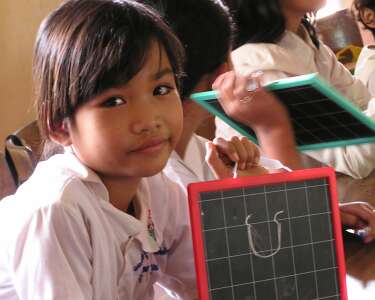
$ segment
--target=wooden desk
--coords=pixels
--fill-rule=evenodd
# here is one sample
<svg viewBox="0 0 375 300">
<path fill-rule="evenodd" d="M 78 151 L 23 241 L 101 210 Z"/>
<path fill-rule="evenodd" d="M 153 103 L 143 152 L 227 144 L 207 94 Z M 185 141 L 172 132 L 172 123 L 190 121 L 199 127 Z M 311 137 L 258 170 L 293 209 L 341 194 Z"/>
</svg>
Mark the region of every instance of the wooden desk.
<svg viewBox="0 0 375 300">
<path fill-rule="evenodd" d="M 349 176 L 337 174 L 337 181 L 339 201 L 342 202 L 363 201 L 367 202 L 375 208 L 375 170 L 367 178 L 363 179 L 353 179 Z"/>
</svg>

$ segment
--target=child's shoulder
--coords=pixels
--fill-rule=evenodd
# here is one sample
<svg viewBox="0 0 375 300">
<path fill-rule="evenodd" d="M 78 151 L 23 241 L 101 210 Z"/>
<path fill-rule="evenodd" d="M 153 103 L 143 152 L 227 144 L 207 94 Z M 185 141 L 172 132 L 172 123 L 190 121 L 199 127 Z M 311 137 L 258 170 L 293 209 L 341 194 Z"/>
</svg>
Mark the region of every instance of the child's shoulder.
<svg viewBox="0 0 375 300">
<path fill-rule="evenodd" d="M 0 227 L 4 226 L 8 223 L 18 223 L 21 225 L 31 219 L 37 214 L 47 214 L 57 210 L 69 211 L 74 213 L 80 211 L 80 203 L 90 199 L 92 195 L 88 189 L 85 180 L 92 174 L 88 174 L 84 167 L 76 163 L 74 158 L 70 157 L 71 154 L 58 154 L 45 161 L 39 163 L 34 172 L 28 180 L 20 186 L 15 194 L 7 197 L 0 201 Z"/>
</svg>

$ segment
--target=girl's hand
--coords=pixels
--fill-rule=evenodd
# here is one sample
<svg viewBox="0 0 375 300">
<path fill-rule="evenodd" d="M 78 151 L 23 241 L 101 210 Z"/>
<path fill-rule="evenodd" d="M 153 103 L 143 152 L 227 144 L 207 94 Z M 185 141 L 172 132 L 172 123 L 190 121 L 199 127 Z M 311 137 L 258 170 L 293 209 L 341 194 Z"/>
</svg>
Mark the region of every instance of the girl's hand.
<svg viewBox="0 0 375 300">
<path fill-rule="evenodd" d="M 258 165 L 260 154 L 256 145 L 244 137 L 233 136 L 229 141 L 222 138 L 215 138 L 213 142 L 206 142 L 206 160 L 217 179 L 232 178 L 234 174 L 233 173 L 234 164 L 238 162 L 238 176 L 243 176 L 258 175 L 268 173 L 266 169 Z"/>
<path fill-rule="evenodd" d="M 375 212 L 372 206 L 365 202 L 352 202 L 340 204 L 340 212 L 342 224 L 345 226 L 355 230 L 362 229 L 369 227 L 369 232 L 363 239 L 364 243 L 369 243 L 375 239 Z"/>
</svg>

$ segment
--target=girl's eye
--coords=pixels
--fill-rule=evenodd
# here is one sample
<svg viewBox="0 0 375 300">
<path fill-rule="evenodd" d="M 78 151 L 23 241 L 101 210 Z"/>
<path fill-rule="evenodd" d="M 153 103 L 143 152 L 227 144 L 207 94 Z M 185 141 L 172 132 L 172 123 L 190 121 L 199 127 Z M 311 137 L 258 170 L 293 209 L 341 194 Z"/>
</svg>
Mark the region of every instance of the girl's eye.
<svg viewBox="0 0 375 300">
<path fill-rule="evenodd" d="M 173 87 L 165 85 L 161 85 L 161 86 L 156 87 L 154 91 L 154 95 L 165 95 L 169 94 L 172 89 L 173 91 Z"/>
<path fill-rule="evenodd" d="M 124 104 L 126 104 L 126 100 L 123 99 L 119 97 L 111 97 L 102 103 L 102 106 L 105 107 L 113 107 L 118 106 Z"/>
</svg>

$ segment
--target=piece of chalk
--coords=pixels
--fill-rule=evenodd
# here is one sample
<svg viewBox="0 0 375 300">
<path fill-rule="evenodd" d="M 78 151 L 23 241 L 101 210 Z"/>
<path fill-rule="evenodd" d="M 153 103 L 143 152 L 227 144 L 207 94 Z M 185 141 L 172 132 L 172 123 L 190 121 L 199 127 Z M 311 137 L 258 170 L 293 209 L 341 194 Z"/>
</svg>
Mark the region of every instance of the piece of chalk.
<svg viewBox="0 0 375 300">
<path fill-rule="evenodd" d="M 355 235 L 361 238 L 365 238 L 371 231 L 371 227 L 366 227 L 362 229 L 353 230 L 355 229 L 347 229 L 346 231 Z"/>
<path fill-rule="evenodd" d="M 233 169 L 233 178 L 237 178 L 238 176 L 238 162 L 235 162 Z"/>
</svg>

